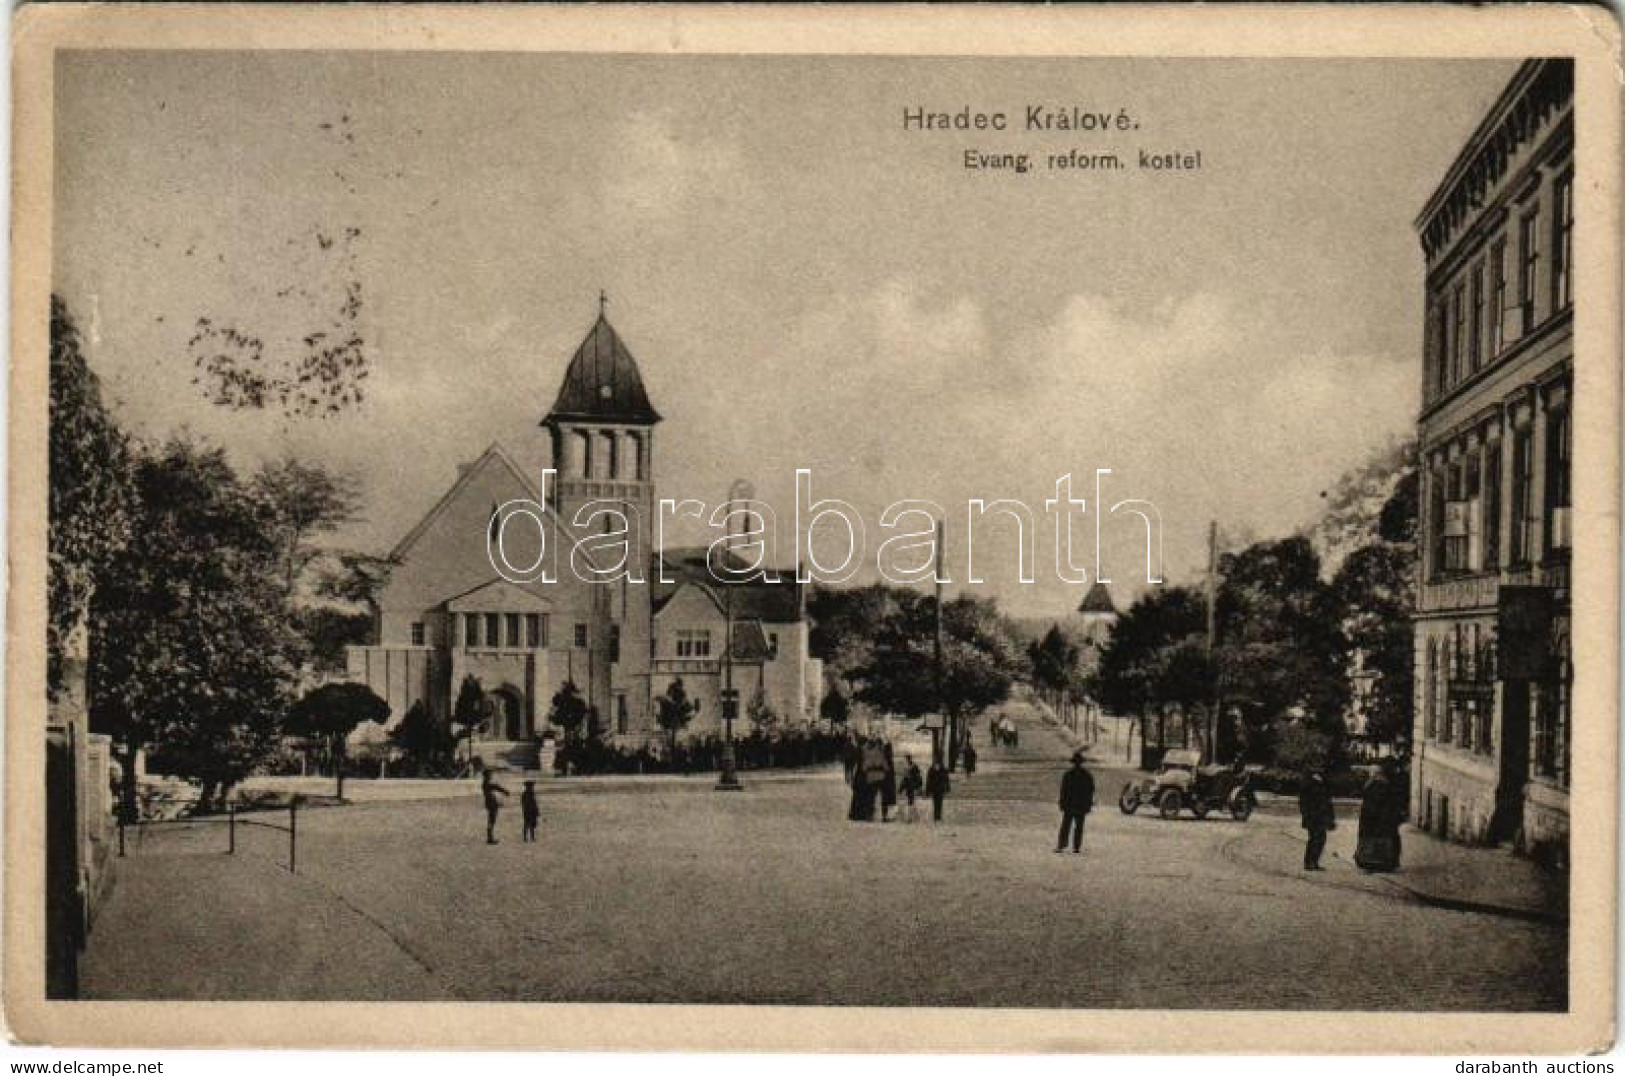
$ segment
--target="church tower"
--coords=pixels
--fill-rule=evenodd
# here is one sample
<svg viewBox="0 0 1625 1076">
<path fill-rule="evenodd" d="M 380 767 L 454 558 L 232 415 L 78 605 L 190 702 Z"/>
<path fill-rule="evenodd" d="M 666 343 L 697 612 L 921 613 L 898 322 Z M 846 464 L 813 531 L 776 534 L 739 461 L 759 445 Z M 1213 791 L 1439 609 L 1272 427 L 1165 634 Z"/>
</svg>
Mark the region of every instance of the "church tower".
<svg viewBox="0 0 1625 1076">
<path fill-rule="evenodd" d="M 573 529 L 577 511 L 590 502 L 612 502 L 631 522 L 627 569 L 643 582 L 600 584 L 602 613 L 587 630 L 588 663 L 593 670 L 590 694 L 604 732 L 638 736 L 652 727 L 650 688 L 652 615 L 649 577 L 654 523 L 653 432 L 661 417 L 648 400 L 635 360 L 606 317 L 601 296 L 599 316 L 570 361 L 553 406 L 541 423 L 551 436 L 556 483 L 548 495 L 563 524 Z M 609 529 L 612 519 L 601 516 L 591 523 L 593 529 Z M 560 570 L 568 570 L 566 555 L 561 551 Z"/>
</svg>

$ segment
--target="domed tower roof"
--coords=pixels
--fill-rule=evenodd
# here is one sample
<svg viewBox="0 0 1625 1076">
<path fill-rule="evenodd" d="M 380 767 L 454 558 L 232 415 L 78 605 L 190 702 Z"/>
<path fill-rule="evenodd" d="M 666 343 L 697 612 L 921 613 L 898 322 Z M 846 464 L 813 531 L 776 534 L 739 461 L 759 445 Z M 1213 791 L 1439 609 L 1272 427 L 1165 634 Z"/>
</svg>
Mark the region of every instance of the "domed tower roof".
<svg viewBox="0 0 1625 1076">
<path fill-rule="evenodd" d="M 541 424 L 547 426 L 559 421 L 613 422 L 640 425 L 653 425 L 662 419 L 648 399 L 635 359 L 608 321 L 601 306 L 597 320 L 576 351 L 569 364 L 555 402 Z"/>
<path fill-rule="evenodd" d="M 1078 608 L 1078 612 L 1087 615 L 1099 615 L 1116 616 L 1118 612 L 1111 597 L 1107 584 L 1098 581 L 1092 585 Z"/>
</svg>

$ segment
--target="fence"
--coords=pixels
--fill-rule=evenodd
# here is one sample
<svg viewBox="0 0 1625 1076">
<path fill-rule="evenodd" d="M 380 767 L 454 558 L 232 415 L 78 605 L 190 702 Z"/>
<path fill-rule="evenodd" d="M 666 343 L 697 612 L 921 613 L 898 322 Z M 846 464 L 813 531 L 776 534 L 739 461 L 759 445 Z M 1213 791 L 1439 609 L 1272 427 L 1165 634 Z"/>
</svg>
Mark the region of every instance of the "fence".
<svg viewBox="0 0 1625 1076">
<path fill-rule="evenodd" d="M 287 806 L 287 821 L 285 825 L 243 815 L 280 813 L 280 809 L 274 808 L 261 811 L 239 812 L 234 805 L 229 805 L 225 816 L 197 816 L 173 819 L 156 819 L 133 822 L 119 821 L 117 837 L 117 853 L 120 858 L 126 857 L 127 842 L 126 833 L 129 829 L 143 831 L 150 827 L 169 826 L 225 825 L 227 832 L 226 854 L 236 854 L 237 828 L 241 826 L 254 826 L 287 833 L 288 837 L 287 868 L 291 874 L 297 872 L 297 823 L 299 799 L 295 797 Z"/>
</svg>

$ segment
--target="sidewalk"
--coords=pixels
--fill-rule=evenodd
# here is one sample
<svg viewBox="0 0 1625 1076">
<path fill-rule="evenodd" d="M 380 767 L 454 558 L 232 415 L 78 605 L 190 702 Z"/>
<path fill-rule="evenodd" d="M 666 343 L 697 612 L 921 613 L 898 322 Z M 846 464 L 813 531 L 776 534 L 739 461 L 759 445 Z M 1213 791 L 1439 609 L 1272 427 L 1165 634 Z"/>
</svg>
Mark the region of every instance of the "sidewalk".
<svg viewBox="0 0 1625 1076">
<path fill-rule="evenodd" d="M 1354 816 L 1340 817 L 1339 828 L 1331 834 L 1323 860 L 1326 870 L 1319 874 L 1301 872 L 1302 829 L 1260 825 L 1226 843 L 1224 854 L 1233 861 L 1273 875 L 1298 877 L 1306 883 L 1362 890 L 1373 894 L 1406 897 L 1437 907 L 1561 924 L 1568 922 L 1568 884 L 1566 875 L 1555 874 L 1502 848 L 1471 847 L 1441 841 L 1410 826 L 1402 827 L 1402 863 L 1397 873 L 1368 874 L 1354 865 L 1357 823 Z"/>
</svg>

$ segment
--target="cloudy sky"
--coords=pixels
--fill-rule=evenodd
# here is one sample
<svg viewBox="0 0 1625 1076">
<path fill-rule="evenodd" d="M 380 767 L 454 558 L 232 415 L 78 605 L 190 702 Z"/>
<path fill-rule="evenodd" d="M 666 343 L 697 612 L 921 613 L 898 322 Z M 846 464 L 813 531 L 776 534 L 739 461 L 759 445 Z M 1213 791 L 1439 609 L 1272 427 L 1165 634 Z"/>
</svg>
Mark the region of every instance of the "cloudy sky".
<svg viewBox="0 0 1625 1076">
<path fill-rule="evenodd" d="M 57 69 L 56 286 L 86 330 L 92 360 L 124 422 L 149 437 L 186 429 L 226 445 L 244 465 L 285 450 L 356 473 L 367 492 L 367 518 L 347 540 L 387 550 L 492 440 L 538 472 L 549 460 L 539 429 L 571 352 L 595 319 L 600 288 L 665 420 L 656 439 L 658 495 L 718 501 L 737 476 L 790 516 L 796 467 L 812 469 L 815 495 L 847 498 L 868 517 L 871 559 L 883 505 L 907 497 L 948 506 L 952 576 L 962 578 L 966 500 L 1021 498 L 1041 513 L 1059 475 L 1072 472 L 1093 513 L 1092 471 L 1111 467 L 1106 499 L 1149 498 L 1164 516 L 1166 577 L 1180 582 L 1199 570 L 1209 518 L 1233 535 L 1282 535 L 1314 518 L 1321 490 L 1415 420 L 1422 262 L 1410 222 L 1516 65 L 1500 61 L 985 60 L 152 52 L 65 54 Z M 328 422 L 223 410 L 199 393 L 187 345 L 199 316 L 239 326 L 282 352 L 338 306 L 348 277 L 361 281 L 370 395 L 361 410 Z M 1064 133 L 904 131 L 904 109 L 1005 111 L 1017 128 L 1028 103 L 1129 113 L 1138 130 Z M 1016 584 L 1013 552 L 992 526 L 976 538 L 982 588 L 1026 616 L 1066 611 L 1082 591 L 1054 580 L 1048 522 L 1043 521 L 1036 585 Z M 1119 152 L 1131 167 L 1122 173 L 967 171 L 964 151 L 1046 153 Z M 1126 592 L 1145 568 L 1133 522 L 1106 524 L 1106 571 Z M 1137 169 L 1138 150 L 1202 152 L 1201 172 L 1154 174 Z M 320 241 L 357 228 L 346 259 Z M 1084 520 L 1078 559 L 1092 565 L 1092 521 Z"/>
</svg>

